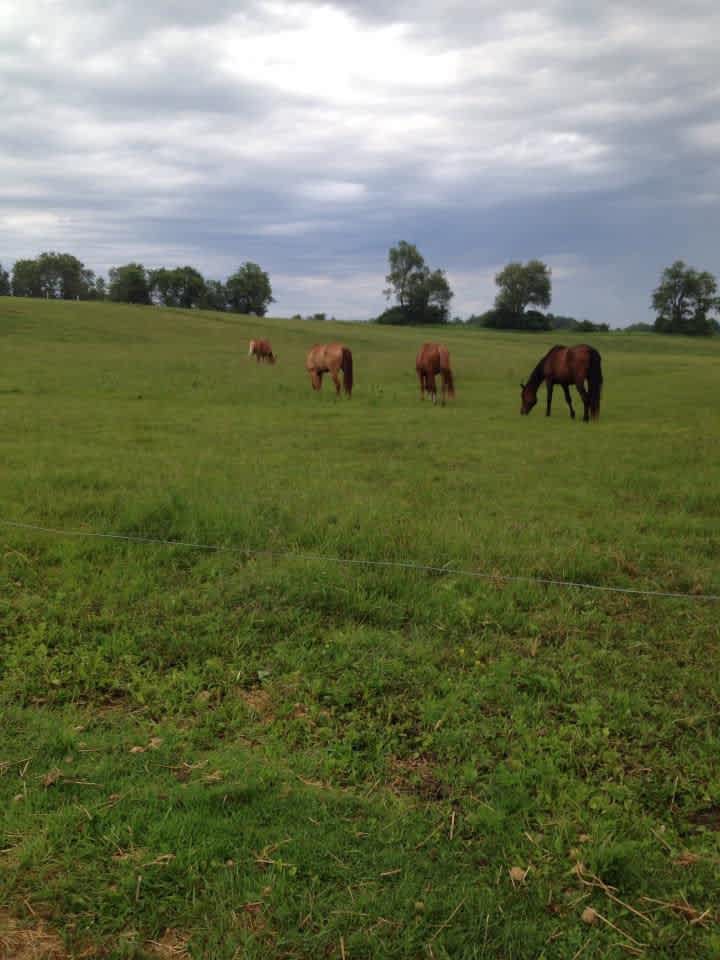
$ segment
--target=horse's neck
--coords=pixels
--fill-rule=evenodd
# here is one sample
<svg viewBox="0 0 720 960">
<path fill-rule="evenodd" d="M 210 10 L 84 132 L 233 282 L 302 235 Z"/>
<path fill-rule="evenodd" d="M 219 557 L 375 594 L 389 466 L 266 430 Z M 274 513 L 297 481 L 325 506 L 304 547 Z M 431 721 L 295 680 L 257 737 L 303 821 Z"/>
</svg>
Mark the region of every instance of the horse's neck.
<svg viewBox="0 0 720 960">
<path fill-rule="evenodd" d="M 536 366 L 530 375 L 530 376 L 526 385 L 536 390 L 537 390 L 544 378 L 544 369 L 545 357 Z"/>
</svg>

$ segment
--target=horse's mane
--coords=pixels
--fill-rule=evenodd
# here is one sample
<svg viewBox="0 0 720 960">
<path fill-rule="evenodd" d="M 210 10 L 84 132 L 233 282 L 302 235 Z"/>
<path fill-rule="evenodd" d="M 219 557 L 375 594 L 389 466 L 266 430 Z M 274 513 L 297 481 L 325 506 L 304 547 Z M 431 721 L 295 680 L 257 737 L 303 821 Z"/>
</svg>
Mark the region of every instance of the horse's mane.
<svg viewBox="0 0 720 960">
<path fill-rule="evenodd" d="M 555 345 L 542 357 L 533 370 L 528 378 L 527 385 L 536 389 L 544 378 L 544 364 L 548 357 L 555 351 L 559 349 L 564 349 L 563 345 Z"/>
</svg>

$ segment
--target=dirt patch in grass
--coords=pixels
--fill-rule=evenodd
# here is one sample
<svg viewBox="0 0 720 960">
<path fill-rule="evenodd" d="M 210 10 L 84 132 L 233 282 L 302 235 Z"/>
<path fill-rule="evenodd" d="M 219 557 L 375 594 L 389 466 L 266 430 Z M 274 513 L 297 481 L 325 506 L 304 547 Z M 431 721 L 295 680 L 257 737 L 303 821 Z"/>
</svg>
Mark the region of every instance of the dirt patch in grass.
<svg viewBox="0 0 720 960">
<path fill-rule="evenodd" d="M 59 935 L 45 926 L 41 920 L 35 920 L 32 926 L 23 926 L 6 911 L 0 909 L 0 960 L 64 960 L 69 956 Z"/>
<path fill-rule="evenodd" d="M 416 757 L 406 758 L 391 757 L 389 761 L 390 778 L 389 787 L 397 793 L 406 794 L 411 794 L 425 800 L 439 800 L 445 798 L 448 794 L 448 787 L 439 777 L 435 769 L 435 759 L 428 754 L 422 754 Z"/>
<path fill-rule="evenodd" d="M 148 952 L 154 956 L 162 958 L 166 960 L 183 960 L 190 957 L 187 947 L 191 936 L 175 929 L 168 928 L 159 940 L 154 941 L 150 941 L 146 944 Z"/>
<path fill-rule="evenodd" d="M 239 691 L 239 695 L 250 711 L 254 714 L 264 723 L 271 723 L 275 718 L 275 713 L 272 702 L 272 699 L 268 691 L 261 687 L 257 687 L 250 689 L 244 689 Z"/>
</svg>

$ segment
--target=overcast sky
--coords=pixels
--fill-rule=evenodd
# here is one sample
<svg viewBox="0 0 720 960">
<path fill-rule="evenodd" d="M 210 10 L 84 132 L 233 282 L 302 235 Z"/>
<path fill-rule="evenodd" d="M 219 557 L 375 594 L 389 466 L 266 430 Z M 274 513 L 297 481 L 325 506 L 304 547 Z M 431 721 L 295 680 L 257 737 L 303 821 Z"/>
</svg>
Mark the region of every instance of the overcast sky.
<svg viewBox="0 0 720 960">
<path fill-rule="evenodd" d="M 402 238 L 417 245 L 431 268 L 445 268 L 455 295 L 451 311 L 465 316 L 493 305 L 495 272 L 510 260 L 540 257 L 553 268 L 553 311 L 618 325 L 652 320 L 648 299 L 663 267 L 678 258 L 720 275 L 720 4 L 698 0 L 638 3 L 578 0 L 533 3 L 366 0 L 323 3 L 168 0 L 0 0 L 0 263 L 54 249 L 73 253 L 98 272 L 133 259 L 150 266 L 191 264 L 221 280 L 247 259 L 258 262 L 271 276 L 278 315 L 322 311 L 340 318 L 366 318 L 382 310 L 388 248 Z"/>
</svg>

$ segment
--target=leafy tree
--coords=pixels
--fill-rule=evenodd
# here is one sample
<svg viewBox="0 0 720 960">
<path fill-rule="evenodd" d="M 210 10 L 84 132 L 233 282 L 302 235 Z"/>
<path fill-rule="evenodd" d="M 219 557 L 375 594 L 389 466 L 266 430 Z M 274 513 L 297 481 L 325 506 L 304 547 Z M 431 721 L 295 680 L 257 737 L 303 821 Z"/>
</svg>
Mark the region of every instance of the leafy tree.
<svg viewBox="0 0 720 960">
<path fill-rule="evenodd" d="M 657 332 L 693 335 L 708 335 L 718 330 L 718 322 L 709 316 L 711 312 L 720 310 L 720 300 L 717 296 L 717 283 L 715 277 L 707 271 L 699 272 L 689 267 L 681 260 L 677 260 L 663 271 L 659 284 L 652 295 L 652 307 L 657 313 L 654 328 Z"/>
<path fill-rule="evenodd" d="M 150 304 L 150 290 L 147 272 L 142 264 L 136 263 L 130 263 L 119 267 L 114 267 L 109 270 L 109 297 L 112 301 L 145 304 Z"/>
<path fill-rule="evenodd" d="M 228 303 L 227 290 L 222 282 L 215 280 L 208 280 L 205 284 L 205 290 L 200 300 L 200 306 L 204 309 L 223 311 L 227 309 Z"/>
<path fill-rule="evenodd" d="M 41 280 L 42 296 L 60 299 L 68 299 L 85 298 L 90 288 L 94 283 L 94 273 L 86 269 L 81 261 L 70 254 L 51 251 L 41 253 L 37 260 L 38 268 Z"/>
<path fill-rule="evenodd" d="M 0 296 L 8 296 L 11 292 L 10 277 L 8 271 L 2 268 L 2 264 L 0 264 Z"/>
<path fill-rule="evenodd" d="M 39 297 L 43 296 L 41 277 L 37 260 L 29 259 L 20 259 L 14 263 L 12 275 L 12 287 L 14 295 L 20 297 Z"/>
<path fill-rule="evenodd" d="M 270 303 L 274 302 L 270 280 L 268 275 L 258 264 L 251 262 L 246 262 L 232 275 L 226 281 L 227 300 L 231 309 L 240 313 L 264 316 Z"/>
<path fill-rule="evenodd" d="M 386 277 L 387 287 L 384 292 L 388 299 L 394 297 L 397 303 L 377 318 L 377 322 L 408 324 L 447 323 L 450 301 L 453 296 L 444 270 L 431 271 L 416 246 L 401 240 L 395 247 L 391 247 L 388 255 L 389 272 Z"/>
<path fill-rule="evenodd" d="M 495 303 L 496 310 L 509 317 L 518 318 L 510 326 L 524 329 L 523 316 L 528 306 L 548 307 L 551 301 L 551 272 L 549 267 L 540 260 L 534 259 L 524 264 L 517 262 L 512 262 L 496 275 L 495 281 L 499 288 Z"/>
<path fill-rule="evenodd" d="M 385 296 L 389 299 L 394 296 L 400 308 L 405 309 L 409 307 L 411 298 L 411 291 L 427 269 L 424 259 L 415 245 L 401 240 L 396 246 L 390 248 L 388 256 L 389 264 L 389 272 L 386 279 L 388 286 L 384 291 Z"/>
<path fill-rule="evenodd" d="M 172 269 L 162 268 L 149 272 L 148 281 L 152 296 L 165 306 L 172 307 L 182 307 L 188 309 L 199 305 L 204 294 L 206 285 L 203 277 L 196 269 L 190 266 L 185 266 Z"/>
<path fill-rule="evenodd" d="M 51 251 L 42 253 L 35 259 L 22 259 L 16 262 L 13 271 L 13 290 L 17 296 L 47 297 L 55 299 L 86 299 L 90 297 L 95 285 L 95 274 L 78 259 L 70 254 Z"/>
</svg>

